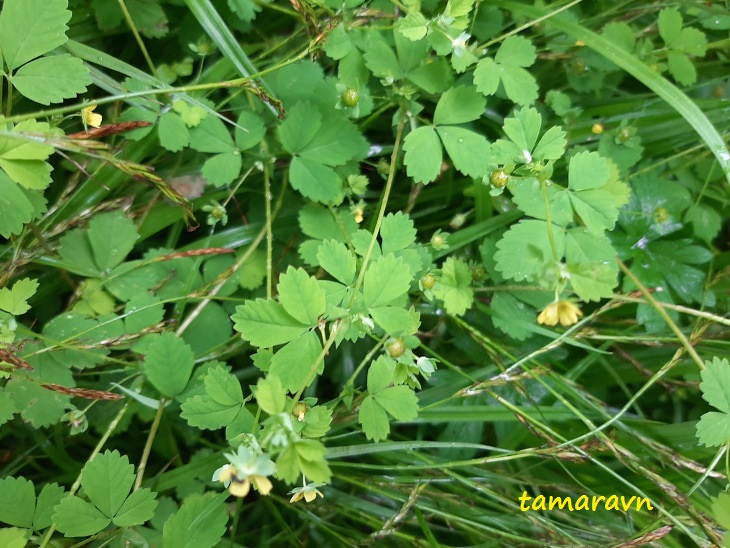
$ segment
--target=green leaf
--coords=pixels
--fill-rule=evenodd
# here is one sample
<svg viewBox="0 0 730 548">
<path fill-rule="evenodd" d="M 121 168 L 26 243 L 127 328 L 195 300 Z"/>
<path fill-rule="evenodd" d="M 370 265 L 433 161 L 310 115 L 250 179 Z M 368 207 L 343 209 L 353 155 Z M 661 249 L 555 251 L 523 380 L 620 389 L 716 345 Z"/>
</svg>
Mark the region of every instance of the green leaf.
<svg viewBox="0 0 730 548">
<path fill-rule="evenodd" d="M 221 497 L 213 493 L 207 493 L 203 495 L 194 495 L 187 498 L 178 511 L 167 519 L 163 529 L 162 544 L 163 548 L 211 548 L 217 545 L 226 531 L 226 526 L 229 516 Z"/>
<path fill-rule="evenodd" d="M 442 158 L 442 147 L 434 127 L 422 126 L 408 134 L 404 141 L 403 149 L 405 153 L 404 162 L 407 167 L 407 173 L 415 182 L 428 183 L 436 179 L 441 172 Z"/>
<path fill-rule="evenodd" d="M 251 22 L 256 18 L 256 14 L 261 11 L 261 7 L 252 0 L 228 0 L 228 6 L 242 21 Z"/>
<path fill-rule="evenodd" d="M 565 239 L 565 251 L 571 286 L 582 300 L 588 301 L 611 297 L 614 289 L 618 283 L 618 268 L 615 261 L 615 252 L 609 240 L 603 235 L 596 235 L 583 228 L 574 228 L 567 231 Z"/>
<path fill-rule="evenodd" d="M 378 404 L 386 410 L 391 415 L 399 421 L 410 421 L 417 417 L 418 413 L 418 400 L 413 390 L 406 386 L 400 385 L 387 388 L 373 395 L 372 396 Z"/>
<path fill-rule="evenodd" d="M 25 548 L 32 531 L 25 529 L 21 529 L 14 527 L 9 528 L 4 528 L 0 529 L 0 545 L 6 548 Z"/>
<path fill-rule="evenodd" d="M 319 285 L 317 280 L 309 275 L 301 268 L 296 269 L 290 266 L 286 273 L 281 276 L 277 288 L 279 299 L 285 311 L 297 321 L 310 326 L 317 326 L 320 316 L 324 314 L 326 305 L 325 292 Z"/>
<path fill-rule="evenodd" d="M 200 122 L 199 126 L 190 129 L 190 147 L 201 152 L 212 153 L 220 153 L 233 152 L 235 148 L 234 142 L 226 126 L 218 117 L 212 116 L 208 116 Z"/>
<path fill-rule="evenodd" d="M 254 393 L 257 403 L 262 410 L 270 415 L 275 415 L 281 413 L 285 410 L 286 402 L 286 392 L 282 384 L 279 376 L 275 375 L 270 375 L 264 378 L 260 378 L 256 386 Z"/>
<path fill-rule="evenodd" d="M 12 83 L 19 93 L 31 100 L 44 105 L 60 102 L 86 92 L 87 88 L 92 82 L 89 71 L 82 61 L 66 54 L 40 58 L 21 67 L 12 77 Z"/>
<path fill-rule="evenodd" d="M 385 255 L 370 264 L 365 275 L 363 296 L 366 307 L 378 307 L 389 304 L 403 295 L 408 291 L 413 275 L 401 259 L 391 255 Z"/>
<path fill-rule="evenodd" d="M 610 165 L 610 160 L 601 157 L 597 152 L 586 152 L 585 151 L 574 155 L 570 160 L 569 165 L 569 188 L 573 190 L 586 190 L 599 188 L 607 183 L 611 174 Z"/>
<path fill-rule="evenodd" d="M 241 406 L 244 402 L 243 394 L 240 383 L 237 378 L 220 365 L 209 369 L 204 378 L 204 382 L 206 394 L 214 401 L 219 404 L 225 406 Z"/>
<path fill-rule="evenodd" d="M 94 216 L 89 225 L 88 236 L 89 242 L 98 270 L 103 273 L 110 270 L 120 264 L 133 248 L 138 236 L 135 224 L 121 211 L 114 212 L 104 213 Z"/>
<path fill-rule="evenodd" d="M 554 225 L 551 227 L 554 239 L 557 257 L 553 257 L 551 242 L 548 235 L 548 226 L 545 221 L 527 220 L 512 225 L 497 244 L 498 249 L 494 256 L 497 271 L 501 272 L 504 277 L 520 281 L 524 280 L 535 281 L 543 275 L 546 266 L 563 256 L 565 247 L 564 232 L 558 227 Z"/>
<path fill-rule="evenodd" d="M 413 222 L 408 215 L 400 212 L 390 213 L 383 218 L 380 234 L 382 241 L 382 254 L 395 253 L 404 249 L 416 242 L 416 230 Z"/>
<path fill-rule="evenodd" d="M 232 317 L 235 329 L 240 332 L 242 337 L 253 345 L 259 347 L 269 347 L 286 343 L 300 336 L 309 329 L 309 325 L 303 324 L 290 316 L 280 304 L 262 299 L 257 299 L 253 301 L 247 301 L 244 305 L 236 306 L 236 312 Z"/>
<path fill-rule="evenodd" d="M 375 394 L 385 389 L 391 384 L 395 367 L 395 361 L 387 356 L 381 355 L 371 364 L 368 370 L 367 381 L 367 389 L 370 394 Z"/>
<path fill-rule="evenodd" d="M 54 511 L 54 507 L 60 502 L 65 492 L 64 488 L 55 483 L 46 483 L 38 496 L 34 517 L 33 515 L 33 529 L 38 531 L 49 527 L 52 523 L 52 516 Z"/>
<path fill-rule="evenodd" d="M 30 306 L 26 301 L 35 294 L 39 286 L 38 281 L 26 278 L 14 283 L 12 289 L 4 288 L 0 288 L 0 309 L 4 310 L 10 314 L 15 315 L 21 315 L 30 310 Z"/>
<path fill-rule="evenodd" d="M 246 110 L 241 112 L 237 122 L 239 127 L 235 128 L 235 140 L 238 147 L 242 151 L 253 147 L 261 142 L 266 132 L 266 128 L 262 119 L 254 112 Z"/>
<path fill-rule="evenodd" d="M 525 303 L 506 292 L 497 292 L 492 298 L 490 303 L 491 317 L 492 323 L 499 329 L 511 337 L 519 340 L 523 340 L 529 337 L 533 333 L 524 326 L 534 324 L 535 318 L 534 310 L 530 309 Z"/>
<path fill-rule="evenodd" d="M 682 17 L 678 10 L 673 8 L 665 8 L 660 11 L 657 22 L 659 33 L 665 43 L 669 44 L 679 36 L 683 25 Z"/>
<path fill-rule="evenodd" d="M 182 411 L 181 416 L 184 419 L 192 426 L 202 429 L 216 430 L 230 424 L 236 417 L 241 409 L 241 405 L 226 406 L 215 401 L 209 396 L 197 395 L 185 400 L 181 407 Z"/>
<path fill-rule="evenodd" d="M 22 477 L 7 477 L 0 480 L 0 521 L 10 525 L 25 528 L 31 528 L 33 524 L 33 520 L 36 503 L 36 497 L 33 482 Z"/>
<path fill-rule="evenodd" d="M 190 134 L 187 126 L 181 117 L 172 110 L 161 115 L 158 128 L 158 135 L 161 146 L 170 151 L 175 152 L 179 151 L 189 145 L 190 139 Z"/>
<path fill-rule="evenodd" d="M 554 126 L 546 131 L 540 139 L 537 145 L 533 151 L 533 158 L 540 161 L 560 159 L 563 156 L 567 142 L 565 132 L 560 127 Z"/>
<path fill-rule="evenodd" d="M 390 427 L 387 415 L 385 411 L 375 400 L 372 396 L 367 396 L 360 405 L 358 416 L 358 420 L 362 426 L 367 439 L 375 441 L 386 439 L 390 431 Z"/>
<path fill-rule="evenodd" d="M 4 60 L 12 71 L 29 61 L 62 45 L 67 41 L 66 32 L 68 28 L 66 24 L 71 18 L 71 12 L 67 10 L 67 0 L 5 0 L 0 18 L 0 47 Z"/>
<path fill-rule="evenodd" d="M 342 165 L 352 159 L 366 157 L 368 149 L 368 143 L 354 124 L 343 115 L 338 112 L 328 112 L 322 119 L 322 125 L 311 140 L 300 151 L 301 157 L 329 166 L 337 166 Z"/>
<path fill-rule="evenodd" d="M 687 86 L 694 84 L 697 79 L 697 73 L 694 65 L 684 53 L 672 51 L 667 54 L 667 65 L 670 73 L 675 80 L 680 84 Z"/>
<path fill-rule="evenodd" d="M 417 41 L 425 37 L 428 31 L 428 20 L 419 12 L 411 12 L 403 18 L 399 19 L 396 27 L 401 34 L 410 40 Z"/>
<path fill-rule="evenodd" d="M 307 102 L 298 102 L 288 110 L 286 119 L 278 126 L 277 131 L 278 138 L 285 150 L 293 154 L 299 154 L 313 139 L 322 126 L 322 114 L 316 106 Z"/>
<path fill-rule="evenodd" d="M 269 373 L 279 377 L 284 385 L 290 392 L 295 393 L 305 386 L 309 377 L 312 367 L 318 358 L 322 350 L 322 345 L 317 335 L 313 330 L 289 343 L 274 354 L 272 358 Z M 316 372 L 321 374 L 325 365 L 321 362 Z"/>
<path fill-rule="evenodd" d="M 514 35 L 507 38 L 503 41 L 495 57 L 495 61 L 499 64 L 522 67 L 528 67 L 535 63 L 536 57 L 536 49 L 528 39 L 518 35 Z"/>
<path fill-rule="evenodd" d="M 517 147 L 521 151 L 532 151 L 537 141 L 542 120 L 541 116 L 535 108 L 524 107 L 519 110 L 515 111 L 514 116 L 506 119 L 503 128 L 506 134 L 509 138 Z"/>
<path fill-rule="evenodd" d="M 216 155 L 208 159 L 204 164 L 202 171 L 203 176 L 210 184 L 220 187 L 232 183 L 240 173 L 242 165 L 242 159 L 239 151 L 235 150 L 234 151 Z"/>
<path fill-rule="evenodd" d="M 23 192 L 4 172 L 0 171 L 0 209 L 3 213 L 0 216 L 0 236 L 7 238 L 14 234 L 20 234 L 24 225 L 32 220 L 34 215 L 34 209 L 32 204 Z M 4 167 L 2 160 L 0 160 L 0 167 Z"/>
<path fill-rule="evenodd" d="M 367 67 L 376 77 L 385 79 L 392 82 L 403 78 L 404 74 L 398 59 L 381 34 L 371 30 L 367 35 L 367 40 L 364 53 L 364 57 Z"/>
<path fill-rule="evenodd" d="M 95 534 L 103 530 L 111 523 L 111 519 L 103 514 L 93 505 L 75 496 L 69 496 L 62 499 L 55 509 L 53 520 L 57 527 L 66 537 L 87 537 Z"/>
<path fill-rule="evenodd" d="M 709 412 L 702 415 L 697 425 L 697 436 L 700 443 L 708 447 L 716 447 L 724 445 L 730 440 L 730 415 L 725 413 Z"/>
<path fill-rule="evenodd" d="M 705 369 L 700 372 L 701 380 L 700 387 L 703 399 L 717 409 L 725 413 L 730 414 L 730 362 L 726 359 L 720 359 L 716 357 L 711 361 L 705 362 Z"/>
<path fill-rule="evenodd" d="M 473 302 L 473 290 L 471 286 L 472 279 L 471 272 L 468 265 L 462 260 L 454 257 L 448 257 L 442 266 L 442 275 L 437 281 L 432 290 L 434 295 L 443 301 L 448 313 L 454 315 L 461 315 L 469 309 Z"/>
<path fill-rule="evenodd" d="M 110 518 L 114 517 L 123 504 L 133 485 L 135 477 L 134 468 L 130 463 L 126 455 L 121 455 L 117 450 L 111 451 L 107 450 L 103 453 L 98 454 L 83 467 L 81 479 L 81 484 L 85 493 L 98 509 L 106 516 Z"/>
<path fill-rule="evenodd" d="M 346 285 L 352 284 L 355 278 L 356 270 L 356 259 L 352 252 L 342 243 L 335 240 L 325 240 L 319 247 L 317 254 L 317 259 L 321 267 L 336 279 Z"/>
<path fill-rule="evenodd" d="M 35 382 L 23 378 L 15 377 L 6 383 L 5 393 L 12 398 L 16 409 L 20 410 L 22 418 L 30 423 L 33 427 L 38 428 L 46 427 L 56 423 L 60 420 L 69 404 L 70 398 L 65 395 L 45 389 Z"/>
<path fill-rule="evenodd" d="M 290 166 L 290 183 L 293 188 L 297 190 L 304 196 L 312 200 L 324 203 L 333 203 L 339 195 L 342 187 L 340 177 L 336 174 L 332 168 L 307 158 L 301 157 L 294 157 Z"/>
<path fill-rule="evenodd" d="M 488 174 L 487 164 L 489 151 L 489 144 L 485 137 L 474 132 L 460 127 L 442 126 L 436 128 L 446 150 L 457 169 L 465 175 L 475 178 L 479 178 Z"/>
<path fill-rule="evenodd" d="M 412 308 L 408 310 L 396 307 L 377 307 L 370 308 L 368 312 L 375 322 L 387 333 L 392 336 L 404 336 L 414 334 L 418 329 L 420 325 L 420 314 Z"/>
<path fill-rule="evenodd" d="M 145 523 L 153 517 L 157 506 L 156 494 L 146 487 L 133 492 L 124 502 L 112 520 L 114 524 L 120 527 L 129 527 Z"/>
<path fill-rule="evenodd" d="M 501 81 L 507 95 L 513 102 L 523 105 L 534 103 L 538 96 L 538 87 L 534 77 L 522 67 L 532 66 L 536 57 L 534 47 L 529 40 L 520 36 L 511 36 L 506 39 L 499 48 L 494 60 L 488 57 L 481 60 L 474 71 L 474 82 L 479 92 L 485 95 L 493 95 L 497 90 Z"/>
<path fill-rule="evenodd" d="M 170 332 L 166 332 L 154 338 L 147 348 L 143 369 L 150 382 L 165 396 L 174 397 L 181 393 L 187 385 L 194 365 L 194 355 L 192 349 L 180 338 Z"/>
<path fill-rule="evenodd" d="M 459 86 L 448 90 L 440 97 L 435 110 L 433 120 L 435 125 L 450 125 L 466 123 L 477 119 L 483 114 L 486 107 L 486 99 L 472 86 Z"/>
</svg>

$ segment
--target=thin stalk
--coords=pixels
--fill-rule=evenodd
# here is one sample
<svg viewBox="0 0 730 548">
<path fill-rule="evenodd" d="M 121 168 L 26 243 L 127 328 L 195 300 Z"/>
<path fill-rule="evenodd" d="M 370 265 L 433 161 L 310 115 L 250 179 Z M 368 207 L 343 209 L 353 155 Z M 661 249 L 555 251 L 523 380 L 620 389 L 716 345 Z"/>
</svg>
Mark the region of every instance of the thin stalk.
<svg viewBox="0 0 730 548">
<path fill-rule="evenodd" d="M 165 398 L 161 398 L 149 433 L 147 439 L 140 462 L 138 466 L 136 479 L 134 484 L 133 491 L 138 490 L 141 486 L 147 464 L 155 437 L 159 427 L 165 406 Z"/>
<path fill-rule="evenodd" d="M 135 38 L 135 39 L 152 74 L 159 80 L 154 63 L 153 63 L 146 47 L 133 21 L 125 3 L 125 0 L 117 0 L 123 13 L 126 21 Z"/>
</svg>

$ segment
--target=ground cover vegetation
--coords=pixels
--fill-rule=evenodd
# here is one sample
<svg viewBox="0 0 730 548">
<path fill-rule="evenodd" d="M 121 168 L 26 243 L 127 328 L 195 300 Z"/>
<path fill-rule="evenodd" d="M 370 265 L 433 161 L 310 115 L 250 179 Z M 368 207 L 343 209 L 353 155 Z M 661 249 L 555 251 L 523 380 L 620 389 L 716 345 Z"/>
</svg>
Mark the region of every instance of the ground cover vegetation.
<svg viewBox="0 0 730 548">
<path fill-rule="evenodd" d="M 38 546 L 393 546 L 707 546 L 719 543 L 730 524 L 727 447 L 730 441 L 729 248 L 728 56 L 730 12 L 727 2 L 432 0 L 4 0 L 0 14 L 1 92 L 0 177 L 0 546 Z"/>
</svg>

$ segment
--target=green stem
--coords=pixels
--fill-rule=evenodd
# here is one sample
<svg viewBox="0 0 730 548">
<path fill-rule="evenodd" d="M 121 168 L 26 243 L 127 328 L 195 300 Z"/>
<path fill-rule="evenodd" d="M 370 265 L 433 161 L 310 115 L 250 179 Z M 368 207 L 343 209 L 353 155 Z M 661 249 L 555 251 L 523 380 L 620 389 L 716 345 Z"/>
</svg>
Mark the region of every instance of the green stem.
<svg viewBox="0 0 730 548">
<path fill-rule="evenodd" d="M 367 267 L 369 261 L 376 243 L 386 210 L 389 196 L 392 189 L 397 163 L 397 158 L 406 119 L 405 112 L 402 112 L 401 120 L 398 125 L 391 159 L 387 182 L 382 196 L 381 205 L 368 249 L 363 259 L 362 265 L 355 285 L 348 308 L 352 308 L 356 302 L 359 290 L 362 285 Z"/>
<path fill-rule="evenodd" d="M 86 465 L 99 453 L 126 413 L 128 409 L 128 403 L 125 403 L 121 410 L 117 414 L 111 422 L 103 435 L 87 460 Z M 55 523 L 53 523 L 47 532 L 39 548 L 45 548 L 48 544 L 57 527 Z M 81 484 L 81 472 L 74 483 L 68 492 L 67 496 L 72 496 L 79 488 Z"/>
<path fill-rule="evenodd" d="M 161 398 L 159 401 L 159 406 L 156 413 L 149 433 L 147 439 L 140 462 L 138 466 L 136 479 L 134 484 L 133 491 L 138 490 L 141 486 L 144 475 L 154 440 L 159 427 L 165 406 L 165 398 Z"/>
<path fill-rule="evenodd" d="M 551 215 L 551 211 L 547 189 L 547 184 L 545 180 L 541 180 L 541 188 L 545 205 L 547 228 L 548 237 L 550 242 L 552 252 L 554 261 L 558 263 L 561 257 L 558 253 L 552 228 Z"/>
<path fill-rule="evenodd" d="M 159 79 L 158 75 L 157 75 L 155 66 L 142 39 L 142 38 L 137 29 L 126 6 L 125 0 L 117 0 L 123 13 L 126 21 L 135 38 L 136 41 L 145 59 L 152 74 L 155 78 Z"/>
</svg>

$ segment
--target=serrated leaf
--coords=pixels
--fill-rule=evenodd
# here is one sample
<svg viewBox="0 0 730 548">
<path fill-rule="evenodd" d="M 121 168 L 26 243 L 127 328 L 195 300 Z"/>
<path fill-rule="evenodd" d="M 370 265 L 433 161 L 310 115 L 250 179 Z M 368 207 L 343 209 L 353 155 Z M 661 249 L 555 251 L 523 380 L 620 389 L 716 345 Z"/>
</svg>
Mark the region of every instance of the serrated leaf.
<svg viewBox="0 0 730 548">
<path fill-rule="evenodd" d="M 69 396 L 47 390 L 35 382 L 23 378 L 15 377 L 6 383 L 5 394 L 10 396 L 15 404 L 15 408 L 19 410 L 23 419 L 31 423 L 32 427 L 39 428 L 46 427 L 56 423 L 60 420 L 69 404 Z"/>
<path fill-rule="evenodd" d="M 342 115 L 336 112 L 330 112 L 323 118 L 321 127 L 316 133 L 311 141 L 301 149 L 300 155 L 304 158 L 329 166 L 339 166 L 354 158 L 362 158 L 367 154 L 368 143 L 354 124 Z"/>
<path fill-rule="evenodd" d="M 242 159 L 240 153 L 236 151 L 216 155 L 206 160 L 203 166 L 202 174 L 205 179 L 214 186 L 223 186 L 232 183 L 240 173 L 242 165 Z"/>
<path fill-rule="evenodd" d="M 83 467 L 81 479 L 81 485 L 92 503 L 107 517 L 112 518 L 122 506 L 133 485 L 135 477 L 134 468 L 130 463 L 126 455 L 121 455 L 117 450 L 111 451 L 107 450 L 103 453 L 97 455 Z"/>
<path fill-rule="evenodd" d="M 67 41 L 66 32 L 68 28 L 66 24 L 71 18 L 71 12 L 67 10 L 67 0 L 5 0 L 0 17 L 0 47 L 2 55 L 10 69 L 13 70 L 27 62 L 62 45 Z"/>
<path fill-rule="evenodd" d="M 280 141 L 285 150 L 293 154 L 298 154 L 310 143 L 322 126 L 322 115 L 318 108 L 310 103 L 306 102 L 298 102 L 288 110 L 287 118 L 277 127 L 277 134 Z"/>
<path fill-rule="evenodd" d="M 416 241 L 416 231 L 413 221 L 405 214 L 401 212 L 390 213 L 383 218 L 380 233 L 382 240 L 382 252 L 384 255 L 390 253 L 395 253 L 408 247 Z"/>
<path fill-rule="evenodd" d="M 526 326 L 534 324 L 535 315 L 534 310 L 530 309 L 527 305 L 510 294 L 506 292 L 497 292 L 492 298 L 490 303 L 491 317 L 492 323 L 499 329 L 511 337 L 519 340 L 523 340 L 529 337 L 533 333 Z"/>
<path fill-rule="evenodd" d="M 163 548 L 211 548 L 217 545 L 226 531 L 226 526 L 229 516 L 221 498 L 213 493 L 207 493 L 203 495 L 195 495 L 187 498 L 178 511 L 167 519 L 163 529 L 162 544 Z"/>
<path fill-rule="evenodd" d="M 536 49 L 528 39 L 518 35 L 514 35 L 505 39 L 501 45 L 495 57 L 495 61 L 499 64 L 521 67 L 529 67 L 535 62 L 536 56 Z"/>
<path fill-rule="evenodd" d="M 392 336 L 396 337 L 410 335 L 416 332 L 420 324 L 420 314 L 412 308 L 408 310 L 397 307 L 371 307 L 368 312 L 376 324 L 380 326 L 385 332 Z"/>
<path fill-rule="evenodd" d="M 532 151 L 537 139 L 541 125 L 542 118 L 536 109 L 528 107 L 524 107 L 515 112 L 513 117 L 506 118 L 503 128 L 506 134 L 519 150 L 524 151 Z"/>
<path fill-rule="evenodd" d="M 278 376 L 287 390 L 294 393 L 304 387 L 309 378 L 312 367 L 318 358 L 322 350 L 322 345 L 316 333 L 311 331 L 289 343 L 274 354 L 272 358 L 268 374 Z M 324 365 L 321 361 L 316 372 L 321 375 Z"/>
<path fill-rule="evenodd" d="M 573 190 L 586 190 L 599 188 L 607 183 L 611 174 L 610 163 L 608 159 L 601 157 L 597 152 L 580 152 L 571 158 L 569 164 L 569 188 Z"/>
<path fill-rule="evenodd" d="M 3 212 L 0 216 L 0 236 L 7 238 L 14 234 L 20 234 L 24 225 L 32 220 L 34 215 L 34 209 L 32 204 L 22 191 L 6 174 L 0 171 L 0 209 Z M 0 167 L 3 167 L 1 160 Z"/>
<path fill-rule="evenodd" d="M 377 307 L 387 305 L 407 292 L 413 275 L 400 258 L 390 255 L 385 255 L 370 264 L 365 275 L 363 296 L 365 307 Z"/>
<path fill-rule="evenodd" d="M 121 211 L 97 214 L 91 220 L 87 234 L 96 265 L 101 273 L 108 271 L 120 264 L 133 248 L 138 236 L 137 229 L 133 222 Z"/>
<path fill-rule="evenodd" d="M 30 306 L 26 301 L 34 295 L 39 286 L 38 281 L 26 278 L 17 281 L 13 284 L 12 289 L 4 288 L 0 288 L 0 308 L 12 315 L 21 315 L 30 310 Z"/>
<path fill-rule="evenodd" d="M 384 408 L 387 412 L 399 421 L 410 421 L 417 417 L 418 413 L 418 400 L 413 390 L 406 386 L 401 385 L 387 388 L 372 396 L 378 404 Z"/>
<path fill-rule="evenodd" d="M 275 375 L 271 375 L 260 379 L 257 383 L 254 395 L 259 406 L 262 410 L 270 415 L 275 415 L 281 413 L 285 410 L 287 393 L 283 386 L 279 376 Z"/>
<path fill-rule="evenodd" d="M 425 37 L 428 31 L 428 20 L 419 12 L 411 12 L 399 20 L 396 28 L 401 34 L 410 40 L 417 41 Z"/>
<path fill-rule="evenodd" d="M 212 116 L 208 116 L 201 121 L 197 127 L 190 129 L 190 147 L 201 152 L 212 153 L 220 153 L 233 152 L 235 148 L 234 142 L 226 126 L 218 117 Z"/>
<path fill-rule="evenodd" d="M 597 301 L 603 298 L 608 298 L 613 296 L 613 290 L 616 286 L 618 282 L 616 269 L 611 264 L 591 263 L 586 264 L 568 265 L 568 271 L 570 274 L 570 280 L 572 288 L 582 301 Z"/>
<path fill-rule="evenodd" d="M 269 347 L 286 343 L 300 336 L 309 329 L 309 325 L 303 324 L 290 316 L 280 304 L 262 299 L 257 299 L 253 301 L 248 301 L 243 305 L 236 307 L 236 311 L 232 317 L 235 323 L 234 328 L 240 332 L 242 337 L 253 345 L 259 347 Z"/>
<path fill-rule="evenodd" d="M 599 190 L 588 190 L 569 193 L 570 202 L 573 209 L 583 221 L 588 229 L 594 233 L 599 234 L 606 230 L 613 228 L 618 218 L 618 209 L 615 207 L 612 196 L 605 190 L 597 189 Z"/>
<path fill-rule="evenodd" d="M 93 535 L 103 530 L 111 523 L 111 519 L 103 514 L 93 505 L 75 496 L 69 496 L 62 499 L 55 508 L 55 512 L 53 516 L 53 521 L 57 526 L 58 530 L 68 537 L 85 537 Z"/>
<path fill-rule="evenodd" d="M 246 150 L 253 147 L 261 142 L 266 132 L 266 128 L 262 119 L 255 113 L 251 111 L 242 111 L 237 122 L 240 127 L 245 129 L 236 128 L 235 133 L 236 144 L 240 150 Z"/>
<path fill-rule="evenodd" d="M 377 77 L 393 81 L 402 79 L 404 75 L 398 59 L 396 55 L 379 32 L 370 31 L 368 35 L 364 53 L 364 58 L 368 69 Z"/>
<path fill-rule="evenodd" d="M 213 400 L 221 405 L 228 406 L 239 406 L 243 404 L 244 400 L 240 383 L 237 378 L 221 366 L 216 366 L 208 370 L 204 379 L 205 390 L 207 395 Z"/>
<path fill-rule="evenodd" d="M 22 477 L 7 477 L 0 480 L 0 522 L 19 527 L 26 528 L 32 528 L 36 502 L 36 497 L 33 482 Z"/>
<path fill-rule="evenodd" d="M 485 137 L 467 129 L 449 126 L 441 126 L 436 128 L 446 150 L 458 170 L 465 175 L 475 178 L 479 178 L 488 174 L 488 164 L 489 144 Z"/>
<path fill-rule="evenodd" d="M 340 193 L 342 185 L 340 178 L 332 168 L 310 159 L 301 157 L 294 157 L 290 166 L 290 184 L 304 196 L 312 200 L 327 204 L 334 202 Z"/>
<path fill-rule="evenodd" d="M 406 136 L 403 147 L 405 153 L 404 162 L 407 167 L 407 174 L 417 182 L 428 183 L 436 179 L 441 172 L 442 158 L 442 147 L 435 129 L 429 126 L 422 126 L 413 131 Z"/>
<path fill-rule="evenodd" d="M 179 151 L 189 145 L 190 137 L 188 127 L 180 116 L 174 112 L 170 111 L 161 115 L 158 128 L 158 135 L 161 146 L 170 151 L 175 152 Z"/>
<path fill-rule="evenodd" d="M 486 99 L 472 86 L 459 86 L 450 89 L 443 93 L 438 102 L 435 110 L 433 120 L 435 125 L 452 125 L 465 123 L 478 119 L 483 113 L 486 107 Z"/>
<path fill-rule="evenodd" d="M 471 272 L 467 264 L 463 260 L 453 257 L 448 257 L 442 266 L 442 275 L 437 281 L 432 290 L 434 295 L 443 301 L 446 309 L 449 314 L 460 315 L 470 308 L 473 302 L 473 290 L 471 286 L 472 279 Z"/>
<path fill-rule="evenodd" d="M 120 527 L 129 527 L 142 524 L 151 519 L 158 504 L 156 499 L 156 494 L 146 487 L 133 492 L 124 502 L 112 520 L 114 524 Z"/>
<path fill-rule="evenodd" d="M 19 93 L 31 100 L 44 105 L 60 102 L 86 92 L 87 88 L 92 82 L 89 71 L 82 61 L 67 54 L 44 57 L 31 62 L 21 67 L 12 77 L 12 83 Z"/>
<path fill-rule="evenodd" d="M 546 266 L 563 256 L 565 247 L 564 232 L 558 227 L 553 225 L 552 230 L 558 257 L 554 258 L 551 251 L 552 247 L 548 234 L 548 226 L 545 221 L 527 220 L 512 225 L 497 244 L 497 251 L 494 256 L 496 263 L 495 268 L 506 278 L 510 278 L 519 281 L 525 280 L 532 281 L 541 276 Z"/>
<path fill-rule="evenodd" d="M 390 431 L 390 427 L 385 410 L 376 402 L 372 396 L 367 396 L 360 405 L 358 416 L 358 420 L 362 426 L 367 439 L 375 441 L 386 439 Z"/>
<path fill-rule="evenodd" d="M 290 266 L 286 273 L 281 276 L 277 288 L 280 302 L 285 311 L 297 321 L 310 326 L 317 326 L 320 316 L 324 314 L 326 303 L 324 290 L 319 286 L 317 280 L 300 268 L 296 269 Z"/>
<path fill-rule="evenodd" d="M 730 414 L 730 362 L 726 359 L 715 358 L 705 363 L 705 369 L 700 372 L 701 379 L 700 388 L 702 392 L 702 398 L 715 408 L 725 413 Z"/>
<path fill-rule="evenodd" d="M 672 51 L 667 54 L 667 64 L 669 71 L 674 79 L 680 84 L 687 86 L 692 85 L 697 79 L 697 73 L 694 65 L 684 53 Z"/>
<path fill-rule="evenodd" d="M 0 426 L 11 420 L 15 413 L 19 411 L 11 397 L 10 398 L 4 390 L 0 394 Z"/>
<path fill-rule="evenodd" d="M 242 21 L 251 22 L 256 18 L 256 14 L 261 11 L 261 7 L 252 0 L 228 0 L 228 6 Z"/>
<path fill-rule="evenodd" d="M 725 413 L 709 412 L 702 415 L 696 427 L 698 440 L 702 444 L 708 447 L 716 447 L 724 445 L 730 440 L 730 415 Z"/>
<path fill-rule="evenodd" d="M 548 160 L 556 160 L 563 156 L 567 144 L 565 131 L 559 127 L 553 126 L 546 131 L 540 139 L 532 154 L 534 159 L 541 161 Z"/>
<path fill-rule="evenodd" d="M 682 17 L 677 9 L 673 8 L 665 8 L 660 11 L 657 21 L 659 33 L 665 43 L 669 44 L 681 31 L 683 23 Z"/>
<path fill-rule="evenodd" d="M 150 382 L 165 396 L 174 397 L 184 390 L 190 378 L 194 364 L 194 355 L 192 349 L 180 338 L 170 332 L 166 332 L 154 338 L 147 348 L 143 369 Z"/>
<path fill-rule="evenodd" d="M 41 530 L 49 527 L 52 523 L 52 516 L 54 511 L 54 507 L 59 503 L 65 492 L 64 488 L 55 483 L 49 483 L 44 485 L 38 497 L 32 526 L 34 530 Z"/>
<path fill-rule="evenodd" d="M 190 425 L 202 429 L 216 430 L 228 425 L 235 419 L 241 408 L 240 405 L 227 406 L 219 403 L 208 396 L 197 395 L 185 400 L 181 407 L 182 412 L 181 417 L 187 421 Z"/>
<path fill-rule="evenodd" d="M 0 546 L 7 548 L 25 548 L 31 535 L 32 531 L 27 529 L 22 529 L 15 527 L 0 528 Z"/>
<path fill-rule="evenodd" d="M 335 240 L 325 240 L 319 247 L 317 254 L 317 259 L 321 267 L 336 279 L 346 285 L 352 284 L 354 280 L 356 272 L 356 259 L 352 252 L 342 243 Z M 383 223 L 383 229 L 385 224 L 385 219 Z"/>
</svg>

